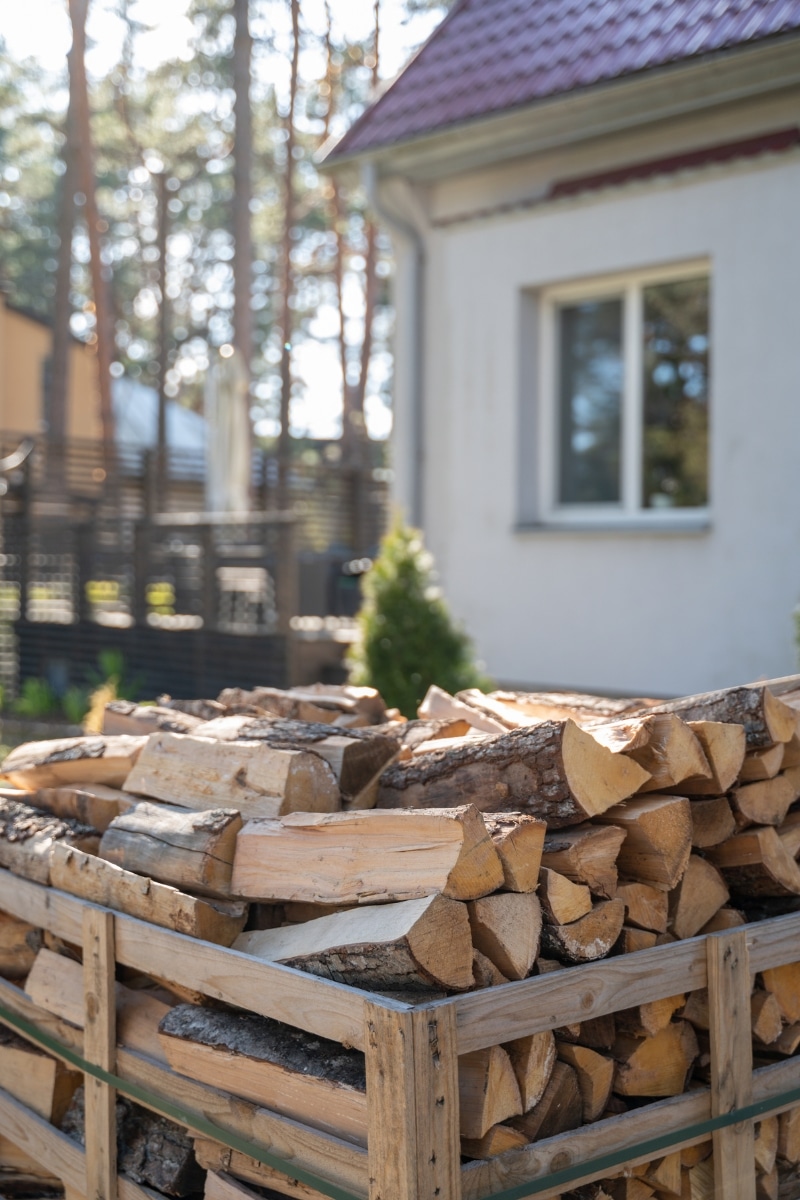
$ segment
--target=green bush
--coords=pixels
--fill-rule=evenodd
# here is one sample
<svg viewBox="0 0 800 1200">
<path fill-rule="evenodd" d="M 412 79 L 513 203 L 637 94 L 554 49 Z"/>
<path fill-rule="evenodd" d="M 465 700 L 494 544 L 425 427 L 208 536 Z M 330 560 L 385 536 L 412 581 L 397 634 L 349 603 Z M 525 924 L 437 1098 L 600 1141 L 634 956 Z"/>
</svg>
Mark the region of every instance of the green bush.
<svg viewBox="0 0 800 1200">
<path fill-rule="evenodd" d="M 46 679 L 34 678 L 28 678 L 23 682 L 21 694 L 13 703 L 13 712 L 18 716 L 32 720 L 44 719 L 57 713 L 59 709 L 59 700 L 55 692 Z"/>
<path fill-rule="evenodd" d="M 379 556 L 362 581 L 363 603 L 357 619 L 361 637 L 348 656 L 351 683 L 378 688 L 388 706 L 397 708 L 408 717 L 415 717 L 418 704 L 432 683 L 452 693 L 465 688 L 486 686 L 488 682 L 481 674 L 474 661 L 471 642 L 464 632 L 455 625 L 439 592 L 433 585 L 433 559 L 425 549 L 420 531 L 397 524 L 383 540 Z"/>
</svg>

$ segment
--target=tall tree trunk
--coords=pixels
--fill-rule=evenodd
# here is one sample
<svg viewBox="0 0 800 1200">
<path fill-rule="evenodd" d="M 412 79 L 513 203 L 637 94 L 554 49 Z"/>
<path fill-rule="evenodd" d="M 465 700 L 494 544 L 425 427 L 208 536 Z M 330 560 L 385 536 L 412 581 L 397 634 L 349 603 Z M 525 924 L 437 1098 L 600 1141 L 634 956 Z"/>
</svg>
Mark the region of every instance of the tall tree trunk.
<svg viewBox="0 0 800 1200">
<path fill-rule="evenodd" d="M 169 318 L 166 289 L 167 285 L 167 242 L 169 217 L 167 179 L 167 173 L 165 168 L 158 177 L 158 222 L 157 231 L 159 306 L 158 335 L 158 397 L 156 463 L 156 495 L 159 512 L 166 509 L 168 478 L 168 455 L 166 417 L 167 401 L 166 390 L 166 378 L 168 363 Z"/>
<path fill-rule="evenodd" d="M 364 411 L 369 367 L 372 354 L 374 317 L 377 285 L 376 271 L 377 261 L 377 227 L 375 222 L 368 214 L 365 227 L 366 245 L 364 279 L 364 326 L 357 383 L 351 388 L 345 387 L 343 435 L 345 459 L 356 468 L 363 467 L 366 456 L 366 429 Z M 380 0 L 374 0 L 374 23 L 372 67 L 372 90 L 376 92 L 379 81 L 380 21 Z"/>
<path fill-rule="evenodd" d="M 252 259 L 251 213 L 253 140 L 251 102 L 250 98 L 252 39 L 249 27 L 249 0 L 233 0 L 235 27 L 233 60 L 234 104 L 235 117 L 233 221 L 234 243 L 233 274 L 234 305 L 233 312 L 233 344 L 240 354 L 249 385 L 251 374 L 252 346 L 252 310 L 251 305 Z M 246 425 L 250 430 L 249 391 L 244 400 L 248 407 Z"/>
<path fill-rule="evenodd" d="M 74 94 L 77 138 L 80 149 L 79 183 L 85 197 L 85 217 L 90 250 L 90 264 L 95 313 L 96 345 L 103 449 L 107 483 L 113 485 L 116 477 L 115 463 L 114 425 L 111 394 L 112 337 L 106 273 L 102 262 L 100 237 L 107 227 L 100 222 L 96 202 L 88 86 L 85 68 L 86 28 L 89 0 L 68 0 L 72 27 L 73 45 L 69 60 L 70 78 L 70 91 Z"/>
<path fill-rule="evenodd" d="M 62 453 L 68 425 L 69 376 L 71 335 L 70 330 L 71 306 L 70 302 L 73 234 L 75 221 L 75 193 L 77 184 L 79 147 L 77 141 L 74 90 L 71 86 L 65 126 L 65 139 L 63 155 L 64 170 L 61 194 L 58 227 L 59 246 L 57 262 L 52 330 L 53 329 L 47 409 L 48 476 L 51 480 L 60 478 L 63 464 Z"/>
<path fill-rule="evenodd" d="M 335 241 L 335 249 L 333 269 L 339 324 L 339 351 L 342 382 L 343 420 L 343 442 L 345 438 L 346 415 L 349 410 L 347 398 L 348 387 L 347 352 L 345 337 L 345 322 L 343 281 L 346 246 L 343 228 L 342 198 L 337 176 L 333 175 L 329 180 L 331 207 L 331 223 Z M 328 100 L 324 121 L 322 145 L 326 143 L 330 135 L 330 124 L 334 112 L 336 75 L 333 59 L 332 18 L 329 4 L 326 0 L 325 8 L 326 14 L 326 75 L 325 79 L 328 89 Z"/>
<path fill-rule="evenodd" d="M 290 0 L 293 39 L 289 105 L 286 121 L 285 214 L 282 248 L 282 315 L 280 324 L 282 336 L 280 414 L 280 431 L 278 449 L 278 508 L 285 509 L 288 505 L 288 492 L 290 449 L 291 367 L 291 344 L 292 330 L 291 307 L 293 276 L 291 259 L 292 237 L 295 215 L 294 175 L 295 113 L 298 79 L 299 37 L 299 0 Z"/>
</svg>

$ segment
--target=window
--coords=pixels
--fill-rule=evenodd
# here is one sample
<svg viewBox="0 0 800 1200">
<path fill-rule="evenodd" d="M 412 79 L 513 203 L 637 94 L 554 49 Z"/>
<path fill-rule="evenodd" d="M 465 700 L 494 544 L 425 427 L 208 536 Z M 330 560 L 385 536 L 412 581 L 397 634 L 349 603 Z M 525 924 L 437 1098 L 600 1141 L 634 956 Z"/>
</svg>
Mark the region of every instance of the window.
<svg viewBox="0 0 800 1200">
<path fill-rule="evenodd" d="M 667 273 L 641 275 L 580 287 L 555 289 L 543 294 L 542 395 L 540 440 L 543 515 L 549 520 L 569 522 L 629 518 L 647 522 L 691 520 L 704 512 L 709 502 L 708 463 L 709 411 L 709 281 L 706 269 L 694 266 Z"/>
</svg>

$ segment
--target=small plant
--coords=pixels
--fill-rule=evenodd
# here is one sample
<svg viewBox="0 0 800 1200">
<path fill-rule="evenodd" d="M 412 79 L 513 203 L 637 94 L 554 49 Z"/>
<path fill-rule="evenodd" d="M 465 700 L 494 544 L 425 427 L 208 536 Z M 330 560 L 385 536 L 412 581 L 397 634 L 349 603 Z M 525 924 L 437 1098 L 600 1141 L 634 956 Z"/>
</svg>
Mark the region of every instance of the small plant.
<svg viewBox="0 0 800 1200">
<path fill-rule="evenodd" d="M 360 638 L 349 654 L 350 678 L 354 684 L 377 687 L 389 706 L 397 707 L 406 717 L 413 717 L 429 685 L 435 684 L 450 692 L 488 685 L 474 661 L 470 640 L 454 622 L 440 593 L 433 585 L 433 558 L 424 548 L 421 532 L 398 523 L 383 540 L 379 556 L 362 580 L 363 604 L 358 616 Z"/>
<path fill-rule="evenodd" d="M 87 689 L 74 685 L 68 688 L 61 699 L 62 710 L 70 723 L 74 725 L 82 725 L 89 705 L 89 696 Z"/>
<path fill-rule="evenodd" d="M 55 692 L 47 680 L 38 678 L 29 678 L 23 682 L 21 695 L 15 700 L 12 707 L 15 714 L 21 717 L 31 720 L 40 720 L 57 713 L 59 708 L 59 701 Z"/>
</svg>

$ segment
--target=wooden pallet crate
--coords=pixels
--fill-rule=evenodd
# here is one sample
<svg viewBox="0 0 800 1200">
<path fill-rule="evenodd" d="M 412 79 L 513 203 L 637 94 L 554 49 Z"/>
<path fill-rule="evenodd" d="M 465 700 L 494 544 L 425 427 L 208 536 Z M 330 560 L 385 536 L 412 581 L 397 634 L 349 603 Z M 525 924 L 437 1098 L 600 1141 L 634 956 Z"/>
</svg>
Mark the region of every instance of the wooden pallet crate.
<svg viewBox="0 0 800 1200">
<path fill-rule="evenodd" d="M 0 1133 L 46 1165 L 65 1185 L 69 1200 L 141 1200 L 155 1194 L 115 1173 L 114 1081 L 136 1101 L 181 1121 L 189 1130 L 259 1159 L 276 1180 L 295 1179 L 293 1195 L 348 1200 L 518 1200 L 530 1196 L 547 1200 L 568 1189 L 712 1136 L 716 1195 L 727 1200 L 754 1200 L 753 1120 L 800 1105 L 800 1057 L 753 1070 L 750 1024 L 750 974 L 800 959 L 800 913 L 414 1007 L 203 942 L 91 904 L 0 870 L 0 908 L 84 949 L 85 1029 L 81 1031 L 36 1007 L 17 986 L 0 981 L 0 1020 L 74 1065 L 77 1054 L 102 1075 L 86 1074 L 86 1151 L 0 1089 Z M 709 993 L 712 1084 L 484 1161 L 460 1164 L 457 1057 L 461 1054 L 707 986 Z M 183 1077 L 144 1055 L 115 1044 L 114 974 L 116 963 L 364 1051 L 366 1061 L 368 1130 L 365 1148 Z"/>
</svg>

